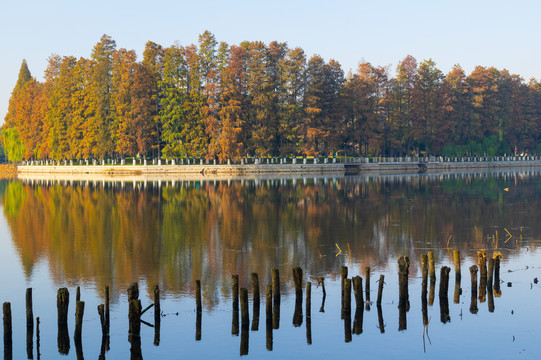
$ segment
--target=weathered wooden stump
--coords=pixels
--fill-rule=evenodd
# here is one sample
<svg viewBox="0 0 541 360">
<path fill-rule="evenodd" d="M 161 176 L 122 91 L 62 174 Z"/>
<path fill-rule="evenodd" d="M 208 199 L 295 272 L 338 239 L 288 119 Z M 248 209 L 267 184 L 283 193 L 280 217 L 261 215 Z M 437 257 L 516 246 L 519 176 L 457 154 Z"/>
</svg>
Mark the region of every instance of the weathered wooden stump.
<svg viewBox="0 0 541 360">
<path fill-rule="evenodd" d="M 249 325 L 249 321 L 248 300 L 248 292 L 246 288 L 241 288 L 240 291 L 240 296 L 241 316 L 241 322 L 242 326 Z"/>
<path fill-rule="evenodd" d="M 12 317 L 11 306 L 10 302 L 3 302 L 3 318 L 4 340 L 4 359 L 12 359 Z"/>
<path fill-rule="evenodd" d="M 141 318 L 140 320 L 142 310 L 141 301 L 138 299 L 130 299 L 129 302 L 129 335 L 132 337 L 140 337 L 140 332 Z"/>
<path fill-rule="evenodd" d="M 371 271 L 370 267 L 365 267 L 365 292 L 366 304 L 365 308 L 368 312 L 370 309 L 370 277 Z"/>
<path fill-rule="evenodd" d="M 155 329 L 156 327 L 160 328 L 161 319 L 161 315 L 160 294 L 160 290 L 159 285 L 156 284 L 153 289 L 154 295 L 154 317 Z"/>
<path fill-rule="evenodd" d="M 32 292 L 32 288 L 27 288 L 26 291 L 26 331 L 26 342 L 27 358 L 32 360 L 33 356 L 33 336 L 34 322 L 33 315 Z"/>
<path fill-rule="evenodd" d="M 97 310 L 100 318 L 101 327 L 102 331 L 102 336 L 106 336 L 108 333 L 108 331 L 106 325 L 105 319 L 104 304 L 101 304 L 97 306 Z"/>
<path fill-rule="evenodd" d="M 295 287 L 296 300 L 295 301 L 295 308 L 292 322 L 295 327 L 301 326 L 303 321 L 302 308 L 302 285 L 303 273 L 301 267 L 295 267 L 293 270 L 293 275 Z"/>
<path fill-rule="evenodd" d="M 380 334 L 381 332 L 383 334 L 385 331 L 384 319 L 383 318 L 382 308 L 381 306 L 377 306 L 378 314 L 378 326 L 380 330 Z"/>
<path fill-rule="evenodd" d="M 128 301 L 139 299 L 139 290 L 138 283 L 136 282 L 132 282 L 127 290 L 128 297 Z"/>
<path fill-rule="evenodd" d="M 344 294 L 342 308 L 344 312 L 344 315 L 348 314 L 347 313 L 351 314 L 351 290 L 352 284 L 351 279 L 345 279 L 344 286 Z"/>
<path fill-rule="evenodd" d="M 380 277 L 378 285 L 378 292 L 377 301 L 377 305 L 381 305 L 382 301 L 382 295 L 384 284 L 384 276 L 383 273 Z"/>
<path fill-rule="evenodd" d="M 430 251 L 427 253 L 428 259 L 429 273 L 431 280 L 433 277 L 434 281 L 436 277 L 435 269 L 435 266 L 434 255 L 432 251 Z"/>
<path fill-rule="evenodd" d="M 500 262 L 502 255 L 498 250 L 498 252 L 494 252 L 493 256 L 494 260 L 494 294 L 496 297 L 500 297 L 501 295 L 500 280 Z"/>
<path fill-rule="evenodd" d="M 109 286 L 105 286 L 105 324 L 107 331 L 107 335 L 109 334 L 110 330 L 110 311 L 109 292 Z"/>
<path fill-rule="evenodd" d="M 311 282 L 306 282 L 306 306 L 305 304 L 306 310 L 306 334 L 307 344 L 312 344 L 311 323 Z"/>
<path fill-rule="evenodd" d="M 253 304 L 253 309 L 252 322 L 251 331 L 257 331 L 259 327 L 260 307 L 260 292 L 258 274 L 256 273 L 251 273 L 252 294 Z"/>
<path fill-rule="evenodd" d="M 320 277 L 319 280 L 322 287 L 322 303 L 319 311 L 321 312 L 325 312 L 324 308 L 325 304 L 326 296 L 326 292 L 325 288 L 324 277 Z"/>
<path fill-rule="evenodd" d="M 83 301 L 77 301 L 76 303 L 75 320 L 75 324 L 74 341 L 81 341 L 83 316 L 84 316 L 84 310 L 85 302 Z"/>
<path fill-rule="evenodd" d="M 62 288 L 58 290 L 57 295 L 57 306 L 58 320 L 58 324 L 67 324 L 67 316 L 69 304 L 69 292 L 67 288 Z"/>
<path fill-rule="evenodd" d="M 352 285 L 356 303 L 356 307 L 362 307 L 364 304 L 364 299 L 363 290 L 362 279 L 360 276 L 356 276 L 352 278 Z"/>
<path fill-rule="evenodd" d="M 408 307 L 409 300 L 408 287 L 409 261 L 409 257 L 401 256 L 398 261 L 399 285 L 399 306 L 403 306 L 407 311 Z"/>
<path fill-rule="evenodd" d="M 265 289 L 266 313 L 266 347 L 268 351 L 272 351 L 273 347 L 273 318 L 272 289 L 272 285 L 266 285 Z"/>
<path fill-rule="evenodd" d="M 449 278 L 450 268 L 444 265 L 441 269 L 440 273 L 440 277 L 439 298 L 443 297 L 448 299 L 448 292 Z"/>
<path fill-rule="evenodd" d="M 478 268 L 476 265 L 472 265 L 469 269 L 470 269 L 471 281 L 471 295 L 470 312 L 473 314 L 477 314 L 478 310 L 477 301 L 477 278 Z"/>
<path fill-rule="evenodd" d="M 196 312 L 198 313 L 202 313 L 202 305 L 201 288 L 201 284 L 200 280 L 196 280 L 195 282 L 196 288 Z"/>
<path fill-rule="evenodd" d="M 422 282 L 422 288 L 421 295 L 422 301 L 427 301 L 428 289 L 428 257 L 426 254 L 422 254 L 421 259 Z"/>
<path fill-rule="evenodd" d="M 457 282 L 460 282 L 461 276 L 461 270 L 460 255 L 460 251 L 458 250 L 454 250 L 453 252 L 455 271 L 455 278 Z"/>
</svg>

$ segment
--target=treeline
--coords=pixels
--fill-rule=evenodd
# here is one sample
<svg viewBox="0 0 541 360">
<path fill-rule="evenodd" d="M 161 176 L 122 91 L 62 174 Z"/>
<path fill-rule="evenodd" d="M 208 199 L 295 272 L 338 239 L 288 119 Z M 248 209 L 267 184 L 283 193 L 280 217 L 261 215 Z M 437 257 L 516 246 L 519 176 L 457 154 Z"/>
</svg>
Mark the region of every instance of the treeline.
<svg viewBox="0 0 541 360">
<path fill-rule="evenodd" d="M 450 156 L 508 154 L 512 152 L 541 153 L 541 83 L 535 79 L 525 83 L 521 77 L 502 70 L 478 66 L 468 75 L 457 65 L 445 76 L 432 60 L 417 61 L 411 55 L 404 58 L 396 68 L 396 76 L 390 77 L 389 68 L 361 62 L 355 72 L 346 76 L 336 60 L 325 61 L 318 54 L 308 57 L 301 48 L 289 49 L 286 43 L 243 42 L 239 45 L 219 44 L 212 33 L 201 34 L 197 45 L 164 47 L 149 41 L 139 62 L 133 50 L 117 49 L 115 41 L 105 34 L 94 47 L 90 59 L 51 55 L 43 83 L 36 81 L 23 61 L 2 130 L 2 140 L 8 157 L 12 162 L 24 159 L 80 159 L 152 155 L 167 158 L 189 157 L 235 159 L 245 156 L 329 155 L 338 153 L 393 156 L 411 154 L 438 154 Z"/>
</svg>

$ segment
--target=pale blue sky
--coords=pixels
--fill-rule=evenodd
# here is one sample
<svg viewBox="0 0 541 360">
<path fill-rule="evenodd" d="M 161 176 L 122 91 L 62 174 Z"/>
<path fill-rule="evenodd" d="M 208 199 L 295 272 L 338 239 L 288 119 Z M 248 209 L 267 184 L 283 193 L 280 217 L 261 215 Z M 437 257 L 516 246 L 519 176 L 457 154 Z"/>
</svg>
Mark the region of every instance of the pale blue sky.
<svg viewBox="0 0 541 360">
<path fill-rule="evenodd" d="M 184 45 L 195 43 L 199 34 L 207 29 L 216 35 L 217 40 L 237 44 L 244 40 L 279 41 L 288 43 L 290 47 L 302 47 L 308 55 L 319 54 L 327 60 L 333 58 L 341 63 L 346 73 L 362 59 L 377 65 L 390 65 L 394 69 L 399 60 L 411 53 L 418 61 L 432 58 L 443 72 L 447 73 L 458 62 L 468 74 L 477 65 L 505 68 L 525 78 L 541 78 L 541 48 L 539 44 L 541 32 L 541 1 L 537 0 L 468 0 L 441 1 L 433 0 L 388 0 L 374 1 L 356 0 L 312 1 L 279 0 L 265 1 L 238 1 L 108 0 L 81 1 L 77 0 L 0 0 L 0 43 L 3 49 L 0 53 L 0 118 L 2 123 L 7 110 L 9 98 L 16 81 L 22 59 L 26 58 L 33 76 L 42 81 L 48 56 L 53 54 L 89 57 L 92 48 L 103 34 L 108 34 L 117 42 L 117 46 L 136 50 L 140 56 L 147 39 L 168 47 L 176 42 Z"/>
</svg>

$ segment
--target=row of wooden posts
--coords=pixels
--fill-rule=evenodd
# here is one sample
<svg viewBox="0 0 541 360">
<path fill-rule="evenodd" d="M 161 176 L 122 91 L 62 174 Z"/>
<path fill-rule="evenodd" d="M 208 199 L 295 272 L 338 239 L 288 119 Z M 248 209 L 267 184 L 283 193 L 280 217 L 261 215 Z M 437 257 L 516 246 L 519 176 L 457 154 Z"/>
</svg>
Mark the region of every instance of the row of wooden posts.
<svg viewBox="0 0 541 360">
<path fill-rule="evenodd" d="M 362 334 L 363 308 L 370 311 L 370 267 L 365 267 L 365 289 L 363 297 L 363 280 L 359 275 L 348 279 L 348 268 L 341 265 L 341 315 L 345 325 L 345 342 L 351 341 L 351 334 Z M 129 306 L 129 338 L 132 359 L 142 359 L 140 334 L 141 322 L 155 328 L 154 345 L 159 345 L 161 316 L 160 299 L 160 290 L 157 284 L 154 288 L 154 302 L 143 310 L 139 296 L 139 288 L 137 283 L 132 283 L 127 290 Z M 488 293 L 489 311 L 494 312 L 494 296 L 500 296 L 500 263 L 501 253 L 495 252 L 493 257 L 487 259 L 485 251 L 478 251 L 478 265 L 470 266 L 471 282 L 471 297 L 470 312 L 477 313 L 477 299 L 478 293 L 480 302 L 485 302 Z M 241 346 L 240 353 L 245 356 L 248 352 L 249 312 L 247 288 L 239 288 L 239 275 L 232 275 L 232 306 L 233 310 L 232 335 L 239 335 L 239 304 L 240 302 Z M 280 316 L 280 277 L 278 269 L 271 269 L 271 284 L 265 285 L 267 345 L 268 351 L 273 349 L 272 331 L 279 328 Z M 421 298 L 422 302 L 423 324 L 428 327 L 428 316 L 427 305 L 433 305 L 435 294 L 436 273 L 433 253 L 429 252 L 421 256 L 422 282 Z M 60 288 L 57 293 L 58 331 L 58 350 L 60 354 L 68 354 L 70 349 L 68 329 L 68 316 L 69 292 L 67 288 Z M 398 260 L 399 290 L 399 330 L 407 329 L 406 314 L 409 309 L 408 279 L 410 262 L 408 257 L 401 256 Z M 109 305 L 109 287 L 105 286 L 105 303 L 97 306 L 102 332 L 102 341 L 100 359 L 105 359 L 105 352 L 109 350 L 110 310 Z M 303 301 L 303 270 L 296 266 L 293 270 L 295 294 L 295 309 L 292 322 L 295 327 L 301 326 L 303 321 L 302 305 Z M 80 298 L 80 288 L 77 286 L 76 301 L 74 342 L 78 359 L 83 359 L 81 339 L 85 303 Z M 448 290 L 450 267 L 442 266 L 440 273 L 440 285 L 439 290 L 441 321 L 445 324 L 449 319 Z M 11 304 L 7 301 L 3 306 L 4 346 L 4 359 L 12 359 L 12 333 Z M 28 288 L 26 292 L 27 358 L 33 358 L 33 342 L 34 322 L 32 300 L 32 289 Z M 258 273 L 251 273 L 253 315 L 251 331 L 259 330 L 260 292 Z M 200 280 L 195 280 L 196 311 L 196 341 L 201 340 L 202 294 Z M 306 314 L 307 343 L 311 345 L 311 288 L 312 284 L 309 280 L 306 284 Z M 376 301 L 380 331 L 384 333 L 384 325 L 381 307 L 385 276 L 380 274 Z M 455 303 L 459 303 L 461 275 L 459 250 L 454 250 L 455 279 Z M 140 316 L 154 306 L 154 324 L 145 323 Z M 36 358 L 40 359 L 39 317 L 36 317 Z M 326 294 L 324 278 L 320 277 L 316 279 L 322 287 L 323 296 L 320 312 L 324 312 Z M 351 293 L 353 289 L 356 305 L 353 328 L 351 326 Z M 480 271 L 480 282 L 477 286 L 477 275 Z"/>
</svg>

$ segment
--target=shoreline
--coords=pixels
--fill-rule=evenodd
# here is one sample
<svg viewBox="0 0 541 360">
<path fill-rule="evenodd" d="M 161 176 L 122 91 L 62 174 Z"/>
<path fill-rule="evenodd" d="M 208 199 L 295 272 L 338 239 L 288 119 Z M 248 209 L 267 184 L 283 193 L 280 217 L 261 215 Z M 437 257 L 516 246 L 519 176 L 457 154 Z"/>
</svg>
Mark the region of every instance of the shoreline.
<svg viewBox="0 0 541 360">
<path fill-rule="evenodd" d="M 394 174 L 436 173 L 440 172 L 514 168 L 541 168 L 541 160 L 507 160 L 501 161 L 415 162 L 389 162 L 367 163 L 360 162 L 315 164 L 252 164 L 230 165 L 74 165 L 20 165 L 16 166 L 17 175 L 52 175 L 57 174 L 82 176 L 95 175 L 115 177 L 119 176 L 140 177 L 150 176 L 179 177 L 196 175 L 202 177 L 228 176 L 247 177 L 262 175 L 292 175 L 299 176 L 330 175 Z"/>
</svg>

